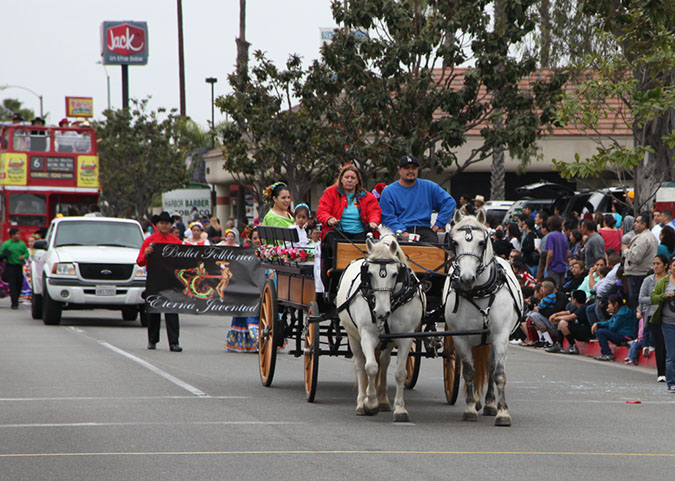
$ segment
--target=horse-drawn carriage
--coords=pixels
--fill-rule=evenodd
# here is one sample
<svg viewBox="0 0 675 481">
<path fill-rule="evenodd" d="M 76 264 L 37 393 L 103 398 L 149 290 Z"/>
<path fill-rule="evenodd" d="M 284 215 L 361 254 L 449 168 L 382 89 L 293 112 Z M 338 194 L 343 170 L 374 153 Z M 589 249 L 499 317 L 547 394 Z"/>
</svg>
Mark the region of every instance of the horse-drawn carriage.
<svg viewBox="0 0 675 481">
<path fill-rule="evenodd" d="M 375 250 L 376 244 L 369 239 L 365 244 L 352 243 L 346 239 L 336 241 L 334 261 L 328 272 L 331 279 L 340 281 L 328 283 L 326 294 L 316 293 L 314 263 L 282 260 L 262 260 L 264 266 L 274 272 L 275 276 L 266 280 L 261 297 L 259 341 L 259 370 L 263 386 L 270 386 L 273 380 L 278 350 L 288 344 L 288 354 L 304 358 L 304 382 L 307 401 L 312 402 L 316 394 L 320 356 L 351 356 L 364 357 L 364 351 L 353 339 L 358 336 L 358 316 L 366 316 L 366 324 L 371 321 L 376 343 L 377 361 L 384 374 L 374 382 L 367 361 L 364 369 L 355 364 L 361 399 L 370 381 L 383 387 L 377 389 L 381 409 L 389 408 L 386 396 L 386 367 L 389 361 L 382 361 L 381 351 L 391 354 L 395 343 L 399 354 L 407 356 L 404 374 L 402 364 L 396 376 L 398 386 L 394 414 L 396 421 L 408 420 L 404 409 L 397 414 L 402 405 L 402 385 L 411 390 L 417 382 L 422 358 L 441 358 L 443 363 L 443 385 L 447 402 L 454 405 L 458 396 L 461 366 L 456 351 L 453 336 L 465 336 L 485 342 L 491 333 L 486 319 L 476 328 L 448 330 L 445 317 L 450 271 L 458 265 L 449 262 L 448 255 L 452 250 L 441 245 L 410 243 L 395 240 L 394 236 L 389 236 L 385 246 Z M 297 230 L 259 225 L 260 238 L 267 244 L 294 246 L 298 241 Z M 377 409 L 364 409 L 360 399 L 356 414 L 373 414 Z M 393 319 L 398 311 L 402 314 L 403 327 L 398 326 Z M 361 302 L 360 314 L 351 309 Z M 398 383 L 403 373 L 406 381 Z M 378 302 L 375 298 L 391 302 Z"/>
</svg>

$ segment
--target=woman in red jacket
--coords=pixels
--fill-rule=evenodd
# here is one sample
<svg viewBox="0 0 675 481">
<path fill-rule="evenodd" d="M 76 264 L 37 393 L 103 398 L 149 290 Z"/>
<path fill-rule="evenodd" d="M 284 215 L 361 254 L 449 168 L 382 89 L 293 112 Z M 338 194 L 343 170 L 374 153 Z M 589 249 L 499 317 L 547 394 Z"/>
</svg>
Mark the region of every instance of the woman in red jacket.
<svg viewBox="0 0 675 481">
<path fill-rule="evenodd" d="M 376 230 L 381 220 L 381 209 L 377 200 L 373 194 L 364 190 L 361 175 L 356 166 L 346 165 L 340 172 L 335 185 L 328 187 L 320 199 L 316 217 L 318 222 L 322 224 L 322 234 L 323 238 L 321 251 L 322 263 L 322 276 L 327 292 L 331 292 L 326 274 L 328 269 L 333 268 L 336 239 L 347 239 L 357 242 L 365 242 L 367 230 Z"/>
</svg>

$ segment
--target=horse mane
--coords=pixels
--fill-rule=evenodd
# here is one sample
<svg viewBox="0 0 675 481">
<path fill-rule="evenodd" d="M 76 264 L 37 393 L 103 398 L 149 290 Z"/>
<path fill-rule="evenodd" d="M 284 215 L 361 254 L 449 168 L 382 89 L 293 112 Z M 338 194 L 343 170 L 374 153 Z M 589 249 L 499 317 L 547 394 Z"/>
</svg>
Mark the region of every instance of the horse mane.
<svg viewBox="0 0 675 481">
<path fill-rule="evenodd" d="M 396 258 L 407 267 L 409 267 L 407 257 L 399 245 L 398 245 L 396 254 L 392 256 L 390 249 L 391 242 L 396 240 L 395 235 L 388 229 L 384 229 L 390 232 L 382 236 L 378 242 L 373 244 L 371 252 L 368 258 L 372 260 L 379 259 L 392 259 Z M 380 233 L 384 232 L 383 231 L 381 226 Z"/>
</svg>

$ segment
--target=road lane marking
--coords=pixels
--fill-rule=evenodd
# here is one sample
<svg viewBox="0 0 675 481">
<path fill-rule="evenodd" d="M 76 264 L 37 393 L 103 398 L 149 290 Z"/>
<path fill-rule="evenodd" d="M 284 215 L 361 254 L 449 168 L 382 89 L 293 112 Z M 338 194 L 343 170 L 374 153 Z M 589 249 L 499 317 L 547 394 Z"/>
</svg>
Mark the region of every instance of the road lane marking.
<svg viewBox="0 0 675 481">
<path fill-rule="evenodd" d="M 183 381 L 161 369 L 134 355 L 120 349 L 106 342 L 98 341 L 99 344 L 137 363 L 189 392 L 198 397 L 210 397 L 209 395 L 195 387 Z"/>
<path fill-rule="evenodd" d="M 668 458 L 675 457 L 674 453 L 633 453 L 619 452 L 615 453 L 595 452 L 565 452 L 525 451 L 521 452 L 513 451 L 368 451 L 346 450 L 327 450 L 323 451 L 315 450 L 289 450 L 285 451 L 277 450 L 258 450 L 256 451 L 193 451 L 151 452 L 93 452 L 71 453 L 12 453 L 0 454 L 0 458 L 16 457 L 20 458 L 39 457 L 75 457 L 98 456 L 165 456 L 188 455 L 332 455 L 439 455 L 495 455 L 500 456 L 504 455 L 537 456 L 543 455 L 572 456 L 605 456 L 610 457 L 621 456 L 644 457 L 663 457 Z"/>
<path fill-rule="evenodd" d="M 307 424 L 303 422 L 266 421 L 197 421 L 193 422 L 173 422 L 169 423 L 165 422 L 94 422 L 72 423 L 46 423 L 24 424 L 0 424 L 0 428 L 26 428 L 79 427 L 103 427 L 126 426 L 141 426 L 160 425 L 164 426 L 183 425 L 294 425 Z"/>
</svg>

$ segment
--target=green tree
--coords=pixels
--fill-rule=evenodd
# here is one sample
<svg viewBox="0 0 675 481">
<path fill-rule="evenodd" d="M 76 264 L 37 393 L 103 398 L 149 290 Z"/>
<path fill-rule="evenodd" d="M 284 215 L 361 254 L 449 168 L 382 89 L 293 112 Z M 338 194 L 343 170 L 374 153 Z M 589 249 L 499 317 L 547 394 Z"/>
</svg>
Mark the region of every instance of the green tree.
<svg viewBox="0 0 675 481">
<path fill-rule="evenodd" d="M 534 73 L 537 64 L 531 57 L 516 57 L 510 53 L 535 27 L 533 19 L 527 12 L 533 1 L 503 2 L 503 21 L 498 29 L 493 28 L 492 1 L 351 0 L 346 7 L 340 2 L 332 2 L 335 20 L 344 27 L 322 51 L 322 62 L 314 62 L 309 82 L 316 96 L 335 99 L 335 107 L 326 115 L 343 129 L 352 161 L 366 172 L 386 170 L 395 174 L 396 159 L 406 151 L 421 159 L 422 167 L 438 171 L 450 168 L 450 176 L 457 175 L 473 164 L 490 158 L 494 150 L 502 146 L 515 156 L 526 158 L 550 118 L 551 106 L 564 79 L 557 77 L 537 81 L 528 89 L 521 88 L 520 82 Z M 483 143 L 461 158 L 456 152 L 466 143 L 468 132 L 479 127 Z"/>
<path fill-rule="evenodd" d="M 675 27 L 672 21 L 675 16 L 675 5 L 668 6 L 658 2 L 626 1 L 622 2 L 604 1 L 584 4 L 588 12 L 599 17 L 599 25 L 621 49 L 611 56 L 589 55 L 571 68 L 575 71 L 584 74 L 576 91 L 567 94 L 558 111 L 560 123 L 571 123 L 592 133 L 602 117 L 613 116 L 616 121 L 628 126 L 633 131 L 633 145 L 624 145 L 612 139 L 595 138 L 599 141 L 597 153 L 587 160 L 576 155 L 574 161 L 556 161 L 556 167 L 565 177 L 601 177 L 611 170 L 621 181 L 632 175 L 635 181 L 637 205 L 640 209 L 650 205 L 661 182 L 674 179 L 675 129 Z M 605 104 L 608 97 L 620 101 L 620 107 L 613 111 Z"/>
<path fill-rule="evenodd" d="M 263 206 L 262 191 L 272 182 L 282 180 L 286 182 L 293 197 L 298 202 L 304 200 L 314 184 L 325 177 L 328 172 L 334 172 L 337 164 L 344 156 L 344 142 L 337 129 L 325 116 L 326 106 L 323 99 L 309 95 L 304 98 L 306 74 L 297 55 L 290 56 L 284 69 L 279 69 L 259 51 L 254 52 L 255 62 L 250 72 L 240 70 L 230 75 L 229 80 L 233 88 L 233 93 L 217 99 L 216 103 L 231 119 L 222 129 L 222 142 L 226 168 L 240 185 L 253 186 L 253 194 Z"/>
<path fill-rule="evenodd" d="M 103 196 L 108 203 L 113 214 L 123 216 L 135 215 L 140 219 L 146 214 L 154 198 L 161 193 L 180 187 L 186 183 L 188 178 L 184 159 L 185 153 L 195 147 L 189 140 L 181 135 L 181 123 L 186 121 L 174 115 L 175 109 L 166 114 L 166 110 L 161 108 L 156 111 L 148 111 L 147 107 L 148 99 L 139 100 L 131 99 L 131 108 L 116 110 L 105 110 L 103 121 L 94 123 L 99 140 L 100 177 Z"/>
<path fill-rule="evenodd" d="M 35 116 L 34 112 L 30 109 L 22 107 L 22 102 L 16 99 L 7 98 L 2 101 L 2 105 L 0 108 L 0 121 L 6 121 L 11 120 L 12 116 L 16 113 L 21 114 L 23 118 L 27 121 L 32 120 Z"/>
</svg>

